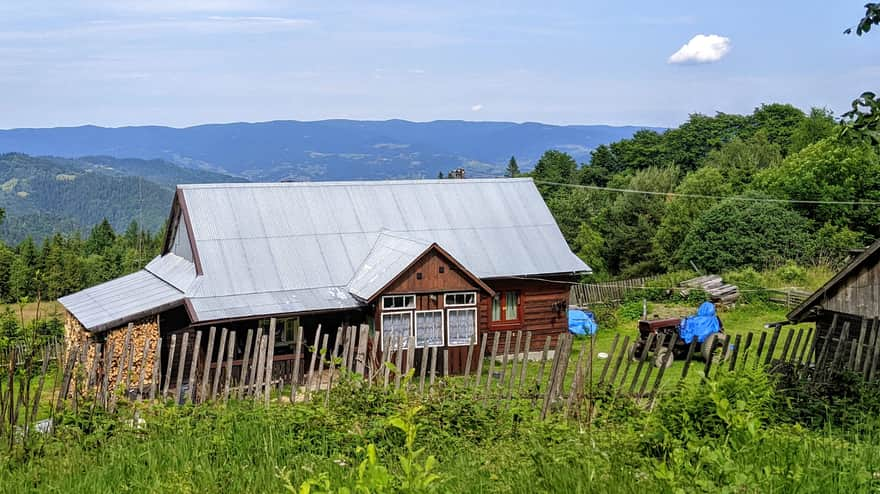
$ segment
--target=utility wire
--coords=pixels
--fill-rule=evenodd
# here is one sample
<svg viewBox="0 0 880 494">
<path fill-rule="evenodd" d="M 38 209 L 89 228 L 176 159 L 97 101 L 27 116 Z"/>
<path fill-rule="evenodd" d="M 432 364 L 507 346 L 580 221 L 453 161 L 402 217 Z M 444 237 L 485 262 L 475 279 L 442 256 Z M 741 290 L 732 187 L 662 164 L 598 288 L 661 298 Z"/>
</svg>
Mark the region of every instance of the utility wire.
<svg viewBox="0 0 880 494">
<path fill-rule="evenodd" d="M 880 201 L 866 201 L 862 200 L 848 201 L 816 200 L 805 200 L 736 196 L 717 196 L 713 195 L 641 190 L 587 185 L 538 180 L 532 179 L 537 184 L 548 185 L 583 189 L 601 191 L 659 196 L 721 200 L 728 199 L 747 202 L 782 203 L 816 205 L 847 205 L 856 206 L 860 205 L 871 206 L 880 205 Z M 477 178 L 505 178 L 498 175 L 476 173 L 470 173 Z"/>
</svg>

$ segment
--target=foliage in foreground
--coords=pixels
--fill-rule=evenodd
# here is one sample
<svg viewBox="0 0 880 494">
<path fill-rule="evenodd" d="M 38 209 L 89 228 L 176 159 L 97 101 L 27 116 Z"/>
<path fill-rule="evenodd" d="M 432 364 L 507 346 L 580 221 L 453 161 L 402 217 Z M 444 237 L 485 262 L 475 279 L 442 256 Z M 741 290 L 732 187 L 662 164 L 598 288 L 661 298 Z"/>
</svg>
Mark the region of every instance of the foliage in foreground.
<svg viewBox="0 0 880 494">
<path fill-rule="evenodd" d="M 320 400 L 295 406 L 278 404 L 265 408 L 250 402 L 178 407 L 157 405 L 125 410 L 115 417 L 83 408 L 78 416 L 63 416 L 54 437 L 43 438 L 26 451 L 18 449 L 0 454 L 0 470 L 5 492 L 85 492 L 130 490 L 144 492 L 595 492 L 840 492 L 867 492 L 879 488 L 876 471 L 880 471 L 880 425 L 872 414 L 862 413 L 857 424 L 840 427 L 822 421 L 798 424 L 786 394 L 759 370 L 722 374 L 714 383 L 692 384 L 660 398 L 654 411 L 605 389 L 596 390 L 592 423 L 555 418 L 541 423 L 529 401 L 513 401 L 509 406 L 479 399 L 452 384 L 423 400 L 390 391 L 360 387 L 356 381 L 344 382 L 333 394 L 329 409 Z"/>
</svg>

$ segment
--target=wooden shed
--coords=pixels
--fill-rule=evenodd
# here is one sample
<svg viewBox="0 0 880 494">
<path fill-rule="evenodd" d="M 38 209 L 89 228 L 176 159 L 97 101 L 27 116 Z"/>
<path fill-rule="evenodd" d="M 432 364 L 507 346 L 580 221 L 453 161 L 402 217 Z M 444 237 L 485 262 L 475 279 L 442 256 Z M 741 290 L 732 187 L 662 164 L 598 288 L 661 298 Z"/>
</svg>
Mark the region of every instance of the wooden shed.
<svg viewBox="0 0 880 494">
<path fill-rule="evenodd" d="M 857 255 L 849 264 L 803 302 L 789 313 L 787 317 L 791 322 L 815 322 L 817 337 L 824 338 L 832 326 L 840 328 L 848 322 L 850 339 L 858 336 L 863 325 L 868 333 L 877 330 L 877 320 L 880 316 L 880 240 Z"/>
</svg>

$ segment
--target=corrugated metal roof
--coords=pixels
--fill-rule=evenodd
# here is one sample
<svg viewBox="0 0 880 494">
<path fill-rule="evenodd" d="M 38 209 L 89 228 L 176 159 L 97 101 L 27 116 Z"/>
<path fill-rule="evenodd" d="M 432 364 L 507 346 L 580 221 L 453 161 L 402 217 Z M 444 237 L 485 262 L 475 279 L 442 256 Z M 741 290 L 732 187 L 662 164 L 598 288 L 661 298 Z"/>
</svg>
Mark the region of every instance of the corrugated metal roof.
<svg viewBox="0 0 880 494">
<path fill-rule="evenodd" d="M 136 272 L 58 299 L 88 331 L 100 331 L 121 325 L 132 320 L 182 304 L 184 299 L 184 293 L 145 270 Z"/>
<path fill-rule="evenodd" d="M 347 286 L 347 290 L 356 297 L 364 301 L 369 300 L 420 256 L 431 245 L 424 242 L 417 241 L 392 234 L 382 233 L 378 237 L 372 250 L 360 266 Z"/>
<path fill-rule="evenodd" d="M 363 306 L 342 287 L 323 287 L 310 289 L 257 293 L 201 298 L 189 298 L 189 302 L 201 321 L 208 321 L 244 318 L 266 315 L 275 315 L 327 311 L 357 308 Z"/>
<path fill-rule="evenodd" d="M 197 322 L 358 306 L 351 293 L 361 298 L 412 260 L 416 246 L 436 243 L 479 279 L 587 272 L 591 269 L 571 252 L 551 214 L 531 179 L 495 179 L 487 180 L 446 180 L 180 185 L 202 274 L 196 277 L 194 264 L 170 253 L 151 262 L 147 269 L 187 294 Z M 346 292 L 344 297 L 331 296 L 329 291 Z M 112 307 L 115 313 L 125 312 L 120 307 Z"/>
<path fill-rule="evenodd" d="M 172 253 L 170 253 L 160 256 L 158 256 L 148 263 L 144 269 L 181 291 L 185 293 L 195 279 L 196 273 L 194 264 L 188 260 Z"/>
</svg>

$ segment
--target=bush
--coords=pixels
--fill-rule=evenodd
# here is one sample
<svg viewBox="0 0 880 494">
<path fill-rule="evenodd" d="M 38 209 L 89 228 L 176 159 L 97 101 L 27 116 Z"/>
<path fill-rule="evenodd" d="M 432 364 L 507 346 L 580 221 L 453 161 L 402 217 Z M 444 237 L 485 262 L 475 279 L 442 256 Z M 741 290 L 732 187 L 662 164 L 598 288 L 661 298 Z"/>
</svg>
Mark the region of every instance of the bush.
<svg viewBox="0 0 880 494">
<path fill-rule="evenodd" d="M 696 222 L 685 238 L 681 248 L 682 264 L 693 262 L 702 269 L 711 272 L 718 272 L 745 267 L 760 269 L 779 264 L 787 260 L 804 258 L 810 240 L 807 220 L 782 204 L 727 199 L 706 211 Z"/>
</svg>

